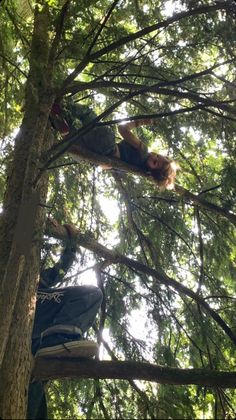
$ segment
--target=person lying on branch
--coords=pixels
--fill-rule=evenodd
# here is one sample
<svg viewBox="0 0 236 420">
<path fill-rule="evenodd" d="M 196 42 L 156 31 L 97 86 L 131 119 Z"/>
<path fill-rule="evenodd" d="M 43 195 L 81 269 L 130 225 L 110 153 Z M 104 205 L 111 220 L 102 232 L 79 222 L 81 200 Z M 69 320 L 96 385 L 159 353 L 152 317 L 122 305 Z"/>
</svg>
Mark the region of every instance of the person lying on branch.
<svg viewBox="0 0 236 420">
<path fill-rule="evenodd" d="M 80 145 L 85 147 L 89 150 L 104 156 L 114 157 L 148 172 L 153 176 L 158 186 L 163 189 L 173 189 L 178 165 L 176 162 L 163 155 L 153 152 L 149 152 L 147 146 L 131 131 L 138 126 L 151 125 L 154 123 L 152 119 L 140 119 L 122 124 L 118 126 L 118 130 L 123 139 L 120 143 L 116 143 L 115 138 L 115 134 L 112 128 L 104 125 L 98 125 L 93 128 L 84 135 L 78 136 L 78 140 L 74 143 L 70 150 L 74 155 L 79 154 L 79 148 L 75 145 Z M 78 128 L 78 120 L 84 126 L 96 118 L 96 114 L 87 106 L 76 103 L 68 102 L 64 105 L 62 110 L 58 103 L 54 103 L 51 114 L 51 121 L 54 128 L 60 132 L 63 136 L 75 133 Z"/>
</svg>

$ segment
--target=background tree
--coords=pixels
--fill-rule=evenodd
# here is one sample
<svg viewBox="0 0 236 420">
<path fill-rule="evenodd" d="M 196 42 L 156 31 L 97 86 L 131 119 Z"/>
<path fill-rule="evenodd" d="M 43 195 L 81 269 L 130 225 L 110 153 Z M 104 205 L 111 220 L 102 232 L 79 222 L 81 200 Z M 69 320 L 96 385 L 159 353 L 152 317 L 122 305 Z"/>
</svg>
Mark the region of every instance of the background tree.
<svg viewBox="0 0 236 420">
<path fill-rule="evenodd" d="M 81 272 L 94 266 L 98 283 L 104 292 L 104 300 L 99 321 L 93 333 L 100 345 L 102 356 L 117 361 L 147 362 L 175 368 L 202 368 L 204 373 L 233 370 L 236 337 L 235 324 L 235 192 L 235 78 L 234 73 L 235 3 L 231 1 L 219 2 L 184 1 L 180 3 L 148 0 L 118 1 L 16 1 L 1 1 L 0 9 L 2 25 L 0 40 L 1 77 L 0 113 L 2 117 L 0 191 L 2 204 L 0 253 L 1 287 L 0 300 L 1 356 L 0 413 L 3 418 L 24 418 L 27 389 L 31 371 L 30 341 L 35 295 L 41 262 L 48 264 L 53 259 L 63 238 L 62 223 L 74 223 L 78 247 L 78 265 L 66 282 L 79 282 Z M 220 418 L 234 418 L 235 390 L 219 385 L 209 388 L 203 380 L 198 385 L 180 386 L 108 379 L 101 381 L 96 375 L 94 366 L 94 380 L 52 381 L 48 388 L 51 417 L 124 418 L 198 418 L 202 416 Z M 128 118 L 153 117 L 157 123 L 151 128 L 138 128 L 138 134 L 149 147 L 174 155 L 182 167 L 175 192 L 160 192 L 147 176 L 119 162 L 114 163 L 115 170 L 102 172 L 95 163 L 108 160 L 81 150 L 81 162 L 74 162 L 67 152 L 74 139 L 64 142 L 52 128 L 48 117 L 53 101 L 73 94 L 73 99 L 92 106 L 99 116 L 93 124 L 113 124 Z M 54 231 L 49 224 L 45 232 L 46 218 L 54 219 Z M 83 129 L 78 126 L 78 133 L 91 129 L 92 124 Z M 52 245 L 45 251 L 44 241 Z"/>
</svg>

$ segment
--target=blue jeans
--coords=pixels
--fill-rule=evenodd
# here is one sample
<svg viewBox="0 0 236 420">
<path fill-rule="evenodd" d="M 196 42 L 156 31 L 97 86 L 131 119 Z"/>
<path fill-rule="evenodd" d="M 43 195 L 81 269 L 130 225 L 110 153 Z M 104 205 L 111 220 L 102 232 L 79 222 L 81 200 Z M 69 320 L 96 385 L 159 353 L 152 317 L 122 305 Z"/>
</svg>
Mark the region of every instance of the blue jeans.
<svg viewBox="0 0 236 420">
<path fill-rule="evenodd" d="M 37 295 L 37 301 L 34 324 L 32 336 L 32 352 L 35 353 L 39 347 L 41 334 L 47 331 L 49 334 L 58 332 L 77 336 L 79 330 L 82 334 L 90 328 L 94 321 L 101 304 L 103 297 L 101 290 L 97 287 L 91 286 L 77 286 L 73 287 L 46 289 L 39 289 Z M 28 394 L 27 419 L 47 419 L 47 406 L 43 382 L 38 381 L 30 384 Z"/>
<path fill-rule="evenodd" d="M 103 296 L 101 291 L 98 287 L 92 286 L 76 286 L 74 287 L 43 289 L 39 289 L 37 295 L 37 303 L 32 338 L 33 340 L 38 339 L 45 330 L 52 333 L 58 332 L 67 334 L 72 334 L 85 333 L 92 325 L 94 321 L 101 304 Z"/>
</svg>

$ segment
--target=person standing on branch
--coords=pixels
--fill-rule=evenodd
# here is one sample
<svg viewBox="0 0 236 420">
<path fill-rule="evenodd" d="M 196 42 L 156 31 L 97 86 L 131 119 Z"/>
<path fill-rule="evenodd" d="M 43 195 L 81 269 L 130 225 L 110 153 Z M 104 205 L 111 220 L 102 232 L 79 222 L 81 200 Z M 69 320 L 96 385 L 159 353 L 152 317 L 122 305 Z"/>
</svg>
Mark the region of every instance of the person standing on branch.
<svg viewBox="0 0 236 420">
<path fill-rule="evenodd" d="M 69 150 L 74 156 L 79 154 L 79 149 L 77 145 L 85 146 L 90 151 L 106 156 L 114 157 L 148 172 L 155 180 L 158 186 L 163 189 L 173 189 L 178 165 L 176 162 L 163 155 L 153 152 L 149 152 L 147 146 L 136 136 L 132 130 L 136 127 L 155 124 L 153 120 L 144 118 L 119 125 L 118 130 L 123 140 L 117 144 L 115 140 L 115 134 L 111 127 L 103 125 L 97 125 L 85 134 L 78 137 L 78 140 L 73 144 Z M 64 136 L 68 134 L 73 135 L 78 129 L 77 125 L 78 121 L 84 126 L 96 118 L 96 114 L 87 106 L 67 101 L 62 110 L 58 104 L 54 103 L 51 114 L 51 120 L 53 127 L 57 130 Z"/>
<path fill-rule="evenodd" d="M 65 224 L 64 226 L 68 234 L 68 239 L 59 259 L 54 266 L 41 270 L 39 286 L 37 293 L 37 300 L 33 330 L 32 335 L 32 353 L 35 359 L 43 358 L 49 362 L 51 358 L 61 358 L 66 357 L 73 358 L 90 359 L 98 354 L 98 344 L 90 340 L 85 340 L 83 336 L 93 324 L 102 302 L 103 296 L 101 289 L 93 285 L 77 286 L 59 287 L 64 280 L 65 275 L 71 267 L 76 257 L 76 244 L 73 239 L 73 225 Z M 45 382 L 39 381 L 35 381 L 33 377 L 29 387 L 28 396 L 27 419 L 48 419 L 47 404 L 44 386 Z"/>
<path fill-rule="evenodd" d="M 97 344 L 91 341 L 83 340 L 83 335 L 92 325 L 101 304 L 103 295 L 100 289 L 94 286 L 78 286 L 56 287 L 64 281 L 64 277 L 74 262 L 76 255 L 76 245 L 72 239 L 73 225 L 65 224 L 64 226 L 68 233 L 68 240 L 59 260 L 54 266 L 41 270 L 39 287 L 37 293 L 37 302 L 32 337 L 32 353 L 39 357 L 63 357 L 67 356 L 74 357 L 91 357 L 97 354 Z"/>
</svg>

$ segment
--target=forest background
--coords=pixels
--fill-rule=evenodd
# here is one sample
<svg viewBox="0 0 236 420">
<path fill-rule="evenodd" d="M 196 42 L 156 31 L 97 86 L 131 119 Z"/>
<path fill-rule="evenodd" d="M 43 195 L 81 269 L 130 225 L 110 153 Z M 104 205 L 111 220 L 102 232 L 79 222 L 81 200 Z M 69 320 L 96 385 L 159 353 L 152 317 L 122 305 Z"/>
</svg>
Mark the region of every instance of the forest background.
<svg viewBox="0 0 236 420">
<path fill-rule="evenodd" d="M 1 30 L 0 41 L 0 114 L 1 158 L 0 181 L 1 216 L 0 263 L 0 335 L 0 417 L 5 418 L 24 418 L 28 385 L 32 369 L 30 345 L 36 290 L 40 269 L 56 261 L 66 238 L 64 223 L 72 223 L 78 248 L 76 265 L 67 276 L 65 284 L 97 283 L 103 289 L 104 299 L 97 322 L 88 337 L 99 341 L 101 359 L 85 363 L 65 361 L 59 365 L 57 361 L 35 365 L 34 376 L 39 379 L 49 379 L 47 390 L 50 418 L 235 418 L 236 397 L 235 350 L 236 340 L 235 291 L 236 258 L 235 243 L 235 119 L 235 72 L 236 6 L 234 1 L 184 0 L 180 1 L 148 0 L 81 0 L 15 1 L 0 1 Z M 98 164 L 110 161 L 81 149 L 81 162 L 75 162 L 67 152 L 74 139 L 64 142 L 51 126 L 49 116 L 53 102 L 72 95 L 74 101 L 90 105 L 99 117 L 85 128 L 78 127 L 78 135 L 98 124 L 107 124 L 117 129 L 117 122 L 147 116 L 155 119 L 155 125 L 137 129 L 137 133 L 150 149 L 172 156 L 181 164 L 175 191 L 160 191 L 147 175 L 120 162 L 112 161 L 114 170 L 102 171 Z"/>
</svg>

